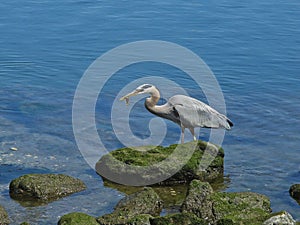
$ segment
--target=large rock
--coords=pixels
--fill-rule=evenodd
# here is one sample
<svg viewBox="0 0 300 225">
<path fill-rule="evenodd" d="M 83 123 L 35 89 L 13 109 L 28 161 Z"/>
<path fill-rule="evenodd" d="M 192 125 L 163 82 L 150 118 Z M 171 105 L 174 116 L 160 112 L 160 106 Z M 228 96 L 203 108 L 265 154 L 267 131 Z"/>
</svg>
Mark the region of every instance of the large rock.
<svg viewBox="0 0 300 225">
<path fill-rule="evenodd" d="M 289 190 L 289 192 L 292 198 L 293 197 L 300 205 L 300 184 L 295 184 L 291 186 Z"/>
<path fill-rule="evenodd" d="M 0 205 L 0 224 L 3 225 L 8 225 L 10 222 L 8 215 L 5 209 Z"/>
<path fill-rule="evenodd" d="M 198 180 L 194 180 L 190 183 L 188 193 L 184 202 L 181 210 L 184 212 L 189 212 L 194 214 L 200 218 L 210 218 L 209 222 L 210 221 L 212 221 L 214 217 L 212 209 L 212 202 L 207 200 L 210 195 L 213 194 L 213 190 L 209 183 L 205 182 L 202 182 Z"/>
<path fill-rule="evenodd" d="M 83 213 L 77 212 L 73 212 L 75 213 L 70 213 L 63 216 L 61 218 L 58 223 L 58 225 L 99 225 L 96 220 L 97 219 L 89 215 Z"/>
<path fill-rule="evenodd" d="M 213 208 L 212 208 L 214 216 L 214 220 L 217 221 L 223 219 L 229 219 L 238 224 L 243 223 L 241 224 L 261 225 L 261 224 L 271 212 L 270 204 L 270 200 L 266 196 L 259 194 L 250 192 L 234 193 L 224 193 L 218 192 L 220 193 L 215 193 L 210 196 L 208 200 L 213 202 Z"/>
<path fill-rule="evenodd" d="M 147 187 L 141 191 L 130 195 L 121 200 L 116 206 L 114 212 L 110 214 L 107 214 L 98 218 L 97 219 L 98 223 L 102 225 L 120 224 L 131 224 L 140 225 L 149 223 L 149 219 L 153 216 L 158 216 L 162 209 L 162 202 L 159 197 L 152 188 Z"/>
<path fill-rule="evenodd" d="M 172 225 L 176 224 L 181 225 L 208 225 L 208 223 L 204 220 L 199 218 L 193 214 L 189 213 L 178 213 L 174 214 L 171 214 L 163 217 L 159 217 L 152 219 L 151 220 L 151 225 Z"/>
<path fill-rule="evenodd" d="M 182 183 L 189 182 L 194 179 L 198 179 L 204 181 L 211 181 L 218 178 L 223 177 L 224 167 L 223 169 L 224 157 L 224 153 L 223 149 L 214 145 L 201 141 L 196 142 L 190 142 L 178 145 L 174 144 L 167 147 L 157 146 L 147 146 L 132 148 L 123 148 L 113 151 L 109 154 L 105 155 L 97 162 L 96 167 L 97 172 L 104 178 L 115 178 L 114 182 L 130 185 L 138 186 L 140 184 L 145 185 L 154 184 L 154 183 L 163 185 L 167 184 Z M 161 177 L 165 177 L 167 179 L 161 179 Z"/>
<path fill-rule="evenodd" d="M 281 212 L 273 214 L 271 214 L 270 218 L 265 221 L 262 225 L 296 225 L 296 221 L 293 218 L 288 212 L 284 211 Z"/>
<path fill-rule="evenodd" d="M 192 181 L 185 201 L 182 207 L 182 212 L 188 212 L 193 213 L 197 216 L 206 220 L 212 224 L 242 224 L 261 225 L 264 220 L 268 217 L 271 211 L 270 204 L 270 200 L 266 196 L 255 193 L 248 192 L 238 193 L 225 193 L 219 192 L 213 193 L 208 183 L 204 183 L 196 180 Z"/>
<path fill-rule="evenodd" d="M 34 200 L 49 201 L 58 199 L 58 198 L 66 196 L 76 192 L 83 191 L 81 190 L 87 189 L 85 185 L 81 180 L 71 177 L 67 175 L 59 174 L 30 174 L 28 175 L 24 175 L 16 179 L 11 182 L 9 188 L 11 197 L 18 200 Z"/>
</svg>

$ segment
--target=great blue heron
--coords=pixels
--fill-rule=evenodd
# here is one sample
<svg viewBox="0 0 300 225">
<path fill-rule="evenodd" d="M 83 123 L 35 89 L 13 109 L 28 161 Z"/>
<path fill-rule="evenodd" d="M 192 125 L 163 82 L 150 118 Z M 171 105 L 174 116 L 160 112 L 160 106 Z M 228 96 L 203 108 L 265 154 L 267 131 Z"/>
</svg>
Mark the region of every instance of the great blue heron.
<svg viewBox="0 0 300 225">
<path fill-rule="evenodd" d="M 120 100 L 126 100 L 126 104 L 130 103 L 129 102 L 129 97 L 141 94 L 149 93 L 150 97 L 145 99 L 145 106 L 147 110 L 156 115 L 160 117 L 168 119 L 178 124 L 181 128 L 181 143 L 184 143 L 184 132 L 185 128 L 188 128 L 193 136 L 194 140 L 197 140 L 195 134 L 194 129 L 195 127 L 216 128 L 222 128 L 230 130 L 233 124 L 226 116 L 218 112 L 214 109 L 208 105 L 194 98 L 188 96 L 182 95 L 177 95 L 173 96 L 163 105 L 156 105 L 160 98 L 160 94 L 158 90 L 154 85 L 148 84 L 143 84 L 130 93 L 122 97 Z"/>
</svg>

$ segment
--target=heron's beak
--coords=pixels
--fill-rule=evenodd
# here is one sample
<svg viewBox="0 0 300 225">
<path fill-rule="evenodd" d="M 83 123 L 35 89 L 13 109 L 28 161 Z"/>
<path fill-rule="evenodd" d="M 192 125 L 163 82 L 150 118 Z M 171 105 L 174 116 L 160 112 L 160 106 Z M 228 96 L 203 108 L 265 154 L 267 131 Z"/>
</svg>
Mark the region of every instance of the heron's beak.
<svg viewBox="0 0 300 225">
<path fill-rule="evenodd" d="M 139 92 L 135 90 L 135 91 L 132 92 L 120 98 L 120 102 L 121 101 L 125 100 L 126 101 L 126 105 L 129 105 L 129 97 L 134 96 L 139 94 Z"/>
</svg>

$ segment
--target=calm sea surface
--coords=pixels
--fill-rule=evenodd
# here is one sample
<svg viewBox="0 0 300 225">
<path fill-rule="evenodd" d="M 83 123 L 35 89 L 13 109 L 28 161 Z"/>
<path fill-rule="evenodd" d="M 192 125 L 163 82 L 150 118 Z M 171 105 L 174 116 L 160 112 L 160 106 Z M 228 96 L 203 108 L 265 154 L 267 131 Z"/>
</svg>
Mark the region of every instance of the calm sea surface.
<svg viewBox="0 0 300 225">
<path fill-rule="evenodd" d="M 162 40 L 176 43 L 190 49 L 204 60 L 214 73 L 223 91 L 227 107 L 227 114 L 235 124 L 234 129 L 226 134 L 223 144 L 225 151 L 225 173 L 231 178 L 227 191 L 252 191 L 261 193 L 270 197 L 273 211 L 288 210 L 296 219 L 300 220 L 300 206 L 289 195 L 288 191 L 291 184 L 300 182 L 300 96 L 300 4 L 299 0 L 207 1 L 148 1 L 34 0 L 22 1 L 12 0 L 0 2 L 0 193 L 0 204 L 6 208 L 14 225 L 27 220 L 32 224 L 56 224 L 60 216 L 69 212 L 80 211 L 95 216 L 110 212 L 116 203 L 125 194 L 104 186 L 102 180 L 87 164 L 77 147 L 72 130 L 72 102 L 77 85 L 84 72 L 95 59 L 111 49 L 125 43 L 143 40 Z M 112 103 L 121 88 L 136 79 L 151 75 L 163 77 L 176 82 L 192 96 L 205 101 L 205 97 L 193 80 L 188 75 L 173 67 L 157 63 L 147 62 L 129 66 L 117 72 L 106 84 L 102 90 L 96 109 L 97 113 L 96 119 L 99 136 L 109 151 L 122 146 L 115 136 L 110 123 L 110 112 Z M 8 192 L 9 181 L 21 175 L 28 173 L 49 173 L 65 173 L 82 179 L 88 186 L 87 191 L 42 206 L 28 207 L 10 199 Z M 148 122 L 153 117 L 139 102 L 132 113 L 131 127 L 134 133 L 142 137 L 149 135 Z M 179 128 L 171 123 L 167 123 L 169 130 L 163 145 L 176 143 L 180 134 Z M 208 132 L 201 129 L 201 139 L 208 140 Z M 11 151 L 10 147 L 17 147 L 19 151 Z"/>
</svg>

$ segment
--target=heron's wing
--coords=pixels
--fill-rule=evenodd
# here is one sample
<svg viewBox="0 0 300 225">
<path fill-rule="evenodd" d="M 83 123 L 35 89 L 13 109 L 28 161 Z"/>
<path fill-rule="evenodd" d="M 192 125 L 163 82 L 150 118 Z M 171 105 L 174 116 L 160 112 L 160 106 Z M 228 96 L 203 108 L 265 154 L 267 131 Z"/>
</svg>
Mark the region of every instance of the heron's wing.
<svg viewBox="0 0 300 225">
<path fill-rule="evenodd" d="M 228 129 L 232 126 L 232 122 L 224 115 L 218 112 L 214 109 L 208 105 L 196 99 L 187 96 L 181 95 L 175 95 L 168 100 L 169 104 L 173 105 L 177 111 L 180 117 L 181 124 L 185 127 L 196 127 L 223 128 Z"/>
</svg>

